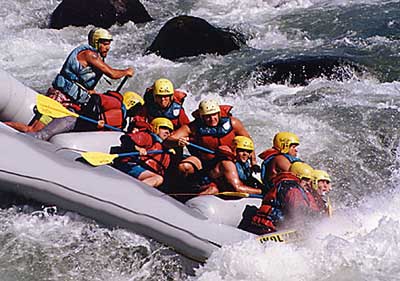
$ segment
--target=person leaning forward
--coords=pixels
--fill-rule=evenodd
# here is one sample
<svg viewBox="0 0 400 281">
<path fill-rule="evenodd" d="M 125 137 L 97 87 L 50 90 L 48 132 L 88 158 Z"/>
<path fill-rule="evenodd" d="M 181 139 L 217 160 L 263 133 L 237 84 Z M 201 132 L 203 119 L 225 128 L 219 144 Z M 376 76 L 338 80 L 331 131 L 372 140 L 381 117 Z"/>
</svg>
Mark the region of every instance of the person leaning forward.
<svg viewBox="0 0 400 281">
<path fill-rule="evenodd" d="M 196 118 L 190 124 L 184 125 L 177 130 L 165 141 L 165 145 L 171 147 L 183 147 L 189 144 L 189 140 L 193 143 L 208 149 L 215 151 L 219 146 L 226 145 L 232 149 L 232 142 L 235 136 L 240 135 L 250 137 L 248 132 L 243 125 L 240 120 L 234 117 L 230 114 L 231 106 L 225 105 L 221 105 L 214 99 L 200 101 L 198 110 L 191 114 Z M 189 150 L 192 156 L 182 160 L 178 166 L 179 171 L 182 175 L 187 176 L 200 169 L 208 170 L 214 167 L 217 161 L 215 155 L 194 149 L 189 146 Z M 254 152 L 251 153 L 251 162 L 252 166 L 256 166 L 256 161 Z M 192 164 L 201 162 L 201 166 L 194 169 Z"/>
<path fill-rule="evenodd" d="M 132 77 L 134 73 L 133 68 L 129 67 L 125 69 L 115 69 L 108 65 L 105 61 L 111 46 L 112 36 L 110 32 L 101 28 L 93 28 L 88 35 L 88 44 L 84 44 L 77 47 L 69 54 L 60 72 L 53 81 L 52 86 L 48 91 L 48 95 L 61 103 L 70 110 L 75 112 L 79 112 L 82 106 L 87 104 L 92 94 L 96 93 L 95 88 L 103 74 L 112 79 L 119 79 L 126 76 Z M 56 134 L 70 131 L 74 128 L 76 121 L 76 117 L 66 117 L 52 120 L 46 127 L 39 131 L 29 134 L 40 139 L 47 140 Z"/>
<path fill-rule="evenodd" d="M 274 232 L 278 226 L 283 227 L 286 225 L 300 227 L 311 218 L 325 215 L 329 212 L 325 207 L 320 205 L 321 197 L 313 191 L 312 184 L 313 175 L 314 171 L 312 167 L 305 163 L 301 162 L 296 162 L 290 165 L 289 171 L 280 173 L 273 178 L 273 186 L 265 196 L 261 205 L 256 214 L 251 218 L 251 223 L 247 228 L 247 230 L 259 235 Z"/>
</svg>

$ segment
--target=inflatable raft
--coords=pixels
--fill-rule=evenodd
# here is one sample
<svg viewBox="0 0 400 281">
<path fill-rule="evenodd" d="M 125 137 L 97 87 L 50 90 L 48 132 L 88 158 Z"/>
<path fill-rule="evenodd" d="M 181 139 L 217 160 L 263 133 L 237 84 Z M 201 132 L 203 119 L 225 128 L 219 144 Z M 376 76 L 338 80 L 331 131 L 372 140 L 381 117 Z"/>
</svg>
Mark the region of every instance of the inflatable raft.
<svg viewBox="0 0 400 281">
<path fill-rule="evenodd" d="M 121 132 L 94 132 L 61 134 L 54 137 L 48 142 L 35 139 L 23 133 L 18 132 L 0 122 L 0 136 L 2 144 L 0 148 L 0 190 L 15 193 L 46 204 L 54 204 L 60 208 L 73 211 L 94 219 L 101 223 L 111 226 L 126 228 L 138 234 L 152 238 L 171 247 L 186 256 L 198 261 L 203 261 L 209 257 L 212 252 L 222 246 L 258 237 L 238 228 L 245 211 L 261 204 L 261 199 L 248 198 L 237 200 L 223 200 L 214 196 L 201 196 L 190 200 L 184 204 L 157 190 L 109 166 L 93 167 L 82 161 L 79 151 L 99 151 L 108 152 L 110 146 L 118 145 Z M 0 121 L 17 121 L 27 123 L 32 119 L 36 93 L 22 84 L 5 72 L 0 69 Z"/>
</svg>

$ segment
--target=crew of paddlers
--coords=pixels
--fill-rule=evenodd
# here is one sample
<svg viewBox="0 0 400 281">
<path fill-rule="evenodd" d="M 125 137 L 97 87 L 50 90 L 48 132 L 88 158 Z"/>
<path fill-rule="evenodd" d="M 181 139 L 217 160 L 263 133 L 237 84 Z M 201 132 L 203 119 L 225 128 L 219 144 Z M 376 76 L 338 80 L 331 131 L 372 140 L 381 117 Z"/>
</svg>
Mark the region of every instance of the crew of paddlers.
<svg viewBox="0 0 400 281">
<path fill-rule="evenodd" d="M 275 231 L 283 223 L 295 220 L 299 217 L 329 215 L 331 210 L 328 194 L 331 189 L 331 179 L 327 172 L 320 170 L 315 170 L 297 157 L 297 149 L 300 144 L 298 136 L 291 132 L 278 132 L 273 139 L 272 147 L 257 155 L 263 160 L 261 166 L 257 165 L 254 143 L 249 133 L 240 120 L 231 114 L 232 106 L 219 104 L 216 99 L 207 99 L 200 102 L 197 110 L 192 113 L 193 121 L 186 114 L 183 105 L 187 92 L 176 89 L 171 81 L 165 78 L 157 79 L 154 84 L 147 88 L 143 96 L 131 91 L 121 94 L 117 91 L 109 91 L 105 93 L 97 93 L 94 89 L 103 75 L 113 79 L 133 76 L 134 68 L 114 69 L 105 62 L 112 40 L 110 32 L 101 28 L 94 28 L 89 32 L 88 43 L 77 47 L 70 53 L 47 93 L 49 97 L 59 102 L 70 111 L 92 118 L 99 121 L 94 125 L 72 116 L 53 119 L 38 113 L 29 125 L 8 121 L 9 125 L 36 138 L 47 140 L 57 134 L 74 131 L 106 130 L 104 124 L 125 130 L 125 134 L 120 137 L 120 146 L 112 148 L 112 153 L 139 151 L 139 156 L 119 158 L 112 163 L 115 167 L 144 182 L 165 192 L 199 195 L 216 195 L 229 191 L 239 194 L 262 194 L 264 202 L 252 218 L 247 230 L 259 234 L 263 234 Z M 154 150 L 163 151 L 156 154 L 147 153 Z"/>
</svg>

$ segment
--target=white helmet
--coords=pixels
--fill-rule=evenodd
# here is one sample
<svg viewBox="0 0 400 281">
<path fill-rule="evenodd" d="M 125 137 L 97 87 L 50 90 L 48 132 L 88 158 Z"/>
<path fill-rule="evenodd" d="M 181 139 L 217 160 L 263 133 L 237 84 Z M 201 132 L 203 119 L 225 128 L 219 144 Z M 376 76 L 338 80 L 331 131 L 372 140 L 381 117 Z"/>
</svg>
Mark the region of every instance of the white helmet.
<svg viewBox="0 0 400 281">
<path fill-rule="evenodd" d="M 199 107 L 199 112 L 200 116 L 213 114 L 216 113 L 220 112 L 220 107 L 218 101 L 217 101 L 213 99 L 208 99 L 210 100 L 204 100 L 200 102 Z"/>
<path fill-rule="evenodd" d="M 89 32 L 88 37 L 88 41 L 89 45 L 93 47 L 98 50 L 99 50 L 99 43 L 101 40 L 108 41 L 112 41 L 112 37 L 111 33 L 107 30 L 102 28 L 94 28 Z"/>
</svg>

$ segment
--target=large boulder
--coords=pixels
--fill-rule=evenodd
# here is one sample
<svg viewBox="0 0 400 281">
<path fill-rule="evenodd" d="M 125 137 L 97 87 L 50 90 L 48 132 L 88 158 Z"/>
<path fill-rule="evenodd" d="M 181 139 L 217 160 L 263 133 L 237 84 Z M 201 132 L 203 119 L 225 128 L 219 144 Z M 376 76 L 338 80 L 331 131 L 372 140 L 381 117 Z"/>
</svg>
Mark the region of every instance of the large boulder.
<svg viewBox="0 0 400 281">
<path fill-rule="evenodd" d="M 150 47 L 147 48 L 146 53 L 155 53 L 164 58 L 172 60 L 183 57 L 196 56 L 200 54 L 214 53 L 217 54 L 224 55 L 234 50 L 238 50 L 244 41 L 239 34 L 219 28 L 213 26 L 203 19 L 190 16 L 178 16 L 168 21 L 161 29 Z"/>
<path fill-rule="evenodd" d="M 256 82 L 261 85 L 273 83 L 279 84 L 300 85 L 304 86 L 308 84 L 310 80 L 320 77 L 332 80 L 337 80 L 342 81 L 352 78 L 356 74 L 366 72 L 365 68 L 345 58 L 330 56 L 300 56 L 295 58 L 275 60 L 258 65 L 252 74 L 256 79 Z"/>
<path fill-rule="evenodd" d="M 69 25 L 78 26 L 82 26 L 93 25 L 99 27 L 108 28 L 116 23 L 123 24 L 129 21 L 133 21 L 135 23 L 143 23 L 153 20 L 148 13 L 143 5 L 137 0 L 63 0 L 54 11 L 51 17 L 50 24 L 50 28 L 60 29 Z"/>
</svg>

